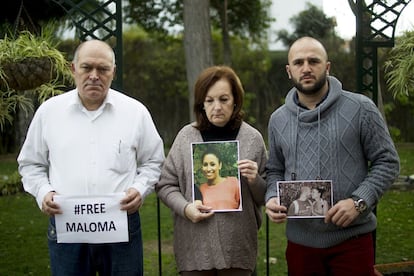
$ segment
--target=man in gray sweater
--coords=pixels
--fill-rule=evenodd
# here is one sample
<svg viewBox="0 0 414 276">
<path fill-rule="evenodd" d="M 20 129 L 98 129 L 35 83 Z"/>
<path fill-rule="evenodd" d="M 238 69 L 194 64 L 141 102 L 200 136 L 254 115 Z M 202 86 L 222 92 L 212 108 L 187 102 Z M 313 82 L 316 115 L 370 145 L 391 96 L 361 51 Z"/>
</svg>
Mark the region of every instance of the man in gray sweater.
<svg viewBox="0 0 414 276">
<path fill-rule="evenodd" d="M 286 231 L 288 242 L 286 253 L 289 275 L 374 275 L 374 250 L 372 234 L 376 227 L 376 218 L 372 211 L 385 191 L 391 186 L 399 172 L 399 158 L 384 121 L 374 103 L 363 95 L 342 90 L 342 85 L 336 78 L 329 76 L 330 65 L 325 48 L 319 41 L 310 37 L 303 37 L 294 42 L 289 50 L 286 70 L 294 85 L 287 95 L 285 104 L 276 110 L 271 116 L 269 123 L 269 159 L 266 167 L 267 177 L 266 212 L 272 222 L 279 223 L 287 222 Z M 324 219 L 287 219 L 285 206 L 279 204 L 277 181 L 314 180 L 317 179 L 332 180 L 333 204 Z"/>
</svg>

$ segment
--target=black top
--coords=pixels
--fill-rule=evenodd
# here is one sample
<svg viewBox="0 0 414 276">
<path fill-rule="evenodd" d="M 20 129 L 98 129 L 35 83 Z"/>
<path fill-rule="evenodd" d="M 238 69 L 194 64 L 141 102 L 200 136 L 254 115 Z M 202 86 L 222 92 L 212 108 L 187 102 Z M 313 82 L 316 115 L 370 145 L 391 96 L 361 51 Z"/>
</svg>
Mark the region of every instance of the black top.
<svg viewBox="0 0 414 276">
<path fill-rule="evenodd" d="M 202 131 L 200 131 L 204 142 L 213 141 L 220 141 L 235 140 L 238 134 L 240 127 L 238 127 L 234 129 L 230 128 L 227 123 L 227 125 L 223 127 L 220 127 L 212 125 L 211 125 L 209 129 Z"/>
</svg>

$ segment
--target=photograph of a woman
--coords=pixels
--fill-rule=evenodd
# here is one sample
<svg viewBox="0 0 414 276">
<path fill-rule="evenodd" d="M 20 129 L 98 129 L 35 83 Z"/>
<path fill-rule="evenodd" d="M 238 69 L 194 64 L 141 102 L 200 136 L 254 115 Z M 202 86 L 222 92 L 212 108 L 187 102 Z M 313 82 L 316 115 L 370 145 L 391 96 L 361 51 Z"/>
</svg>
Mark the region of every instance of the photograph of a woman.
<svg viewBox="0 0 414 276">
<path fill-rule="evenodd" d="M 194 186 L 194 200 L 200 200 L 205 205 L 209 206 L 215 211 L 234 211 L 241 210 L 241 192 L 237 166 L 238 156 L 238 141 L 224 141 L 226 142 L 193 143 L 193 150 Z"/>
<path fill-rule="evenodd" d="M 329 203 L 323 197 L 325 193 L 326 189 L 323 187 L 313 187 L 311 191 L 312 207 L 312 215 L 315 216 L 325 216 L 329 209 Z"/>
</svg>

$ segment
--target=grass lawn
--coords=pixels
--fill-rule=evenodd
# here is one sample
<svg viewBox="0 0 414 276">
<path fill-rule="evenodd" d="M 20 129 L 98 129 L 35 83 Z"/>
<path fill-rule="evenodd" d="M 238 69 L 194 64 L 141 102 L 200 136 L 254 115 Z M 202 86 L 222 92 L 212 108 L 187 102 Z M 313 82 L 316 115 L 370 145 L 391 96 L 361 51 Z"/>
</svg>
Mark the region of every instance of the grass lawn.
<svg viewBox="0 0 414 276">
<path fill-rule="evenodd" d="M 48 220 L 39 210 L 33 198 L 29 195 L 22 193 L 16 195 L 0 196 L 0 275 L 50 275 L 46 233 Z M 404 191 L 390 190 L 384 196 L 377 209 L 378 223 L 376 245 L 376 260 L 378 264 L 406 261 L 414 261 L 414 215 L 412 211 L 414 207 L 414 190 Z M 144 247 L 145 276 L 159 275 L 158 257 L 157 202 L 156 196 L 152 194 L 146 200 L 141 212 Z M 269 238 L 270 256 L 274 262 L 269 263 L 270 275 L 287 275 L 286 265 L 284 259 L 286 240 L 284 233 L 284 225 L 278 225 L 272 223 L 268 224 L 269 232 Z M 162 203 L 160 207 L 161 219 L 162 275 L 177 275 L 172 248 L 172 222 L 169 210 Z M 414 145 L 402 145 L 398 147 L 402 166 L 401 175 L 414 174 Z M 259 253 L 257 267 L 257 276 L 266 275 L 266 220 L 264 215 L 264 219 L 259 234 Z M 0 162 L 0 176 L 12 172 L 17 168 L 14 158 L 2 158 Z"/>
</svg>

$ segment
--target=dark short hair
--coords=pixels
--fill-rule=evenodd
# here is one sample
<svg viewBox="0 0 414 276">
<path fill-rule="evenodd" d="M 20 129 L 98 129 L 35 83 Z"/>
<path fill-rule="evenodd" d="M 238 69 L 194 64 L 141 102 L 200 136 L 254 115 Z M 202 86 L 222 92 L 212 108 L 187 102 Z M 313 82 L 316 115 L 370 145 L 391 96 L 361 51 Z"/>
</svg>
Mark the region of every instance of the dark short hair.
<svg viewBox="0 0 414 276">
<path fill-rule="evenodd" d="M 232 68 L 223 65 L 221 66 L 215 66 L 209 67 L 200 73 L 194 87 L 194 104 L 193 109 L 196 119 L 196 127 L 202 131 L 210 128 L 212 124 L 209 122 L 204 109 L 204 102 L 209 89 L 218 81 L 222 79 L 225 79 L 229 81 L 234 99 L 235 107 L 232 115 L 228 124 L 233 129 L 240 127 L 243 119 L 244 113 L 242 110 L 244 95 L 244 90 L 239 78 Z"/>
<path fill-rule="evenodd" d="M 322 196 L 326 191 L 327 190 L 323 187 L 315 187 L 311 188 L 317 190 L 320 195 Z"/>
<path fill-rule="evenodd" d="M 219 150 L 215 147 L 207 147 L 204 151 L 201 156 L 201 161 L 203 164 L 203 161 L 206 155 L 210 154 L 216 156 L 217 160 L 218 158 L 219 163 L 222 163 L 221 156 Z"/>
</svg>

